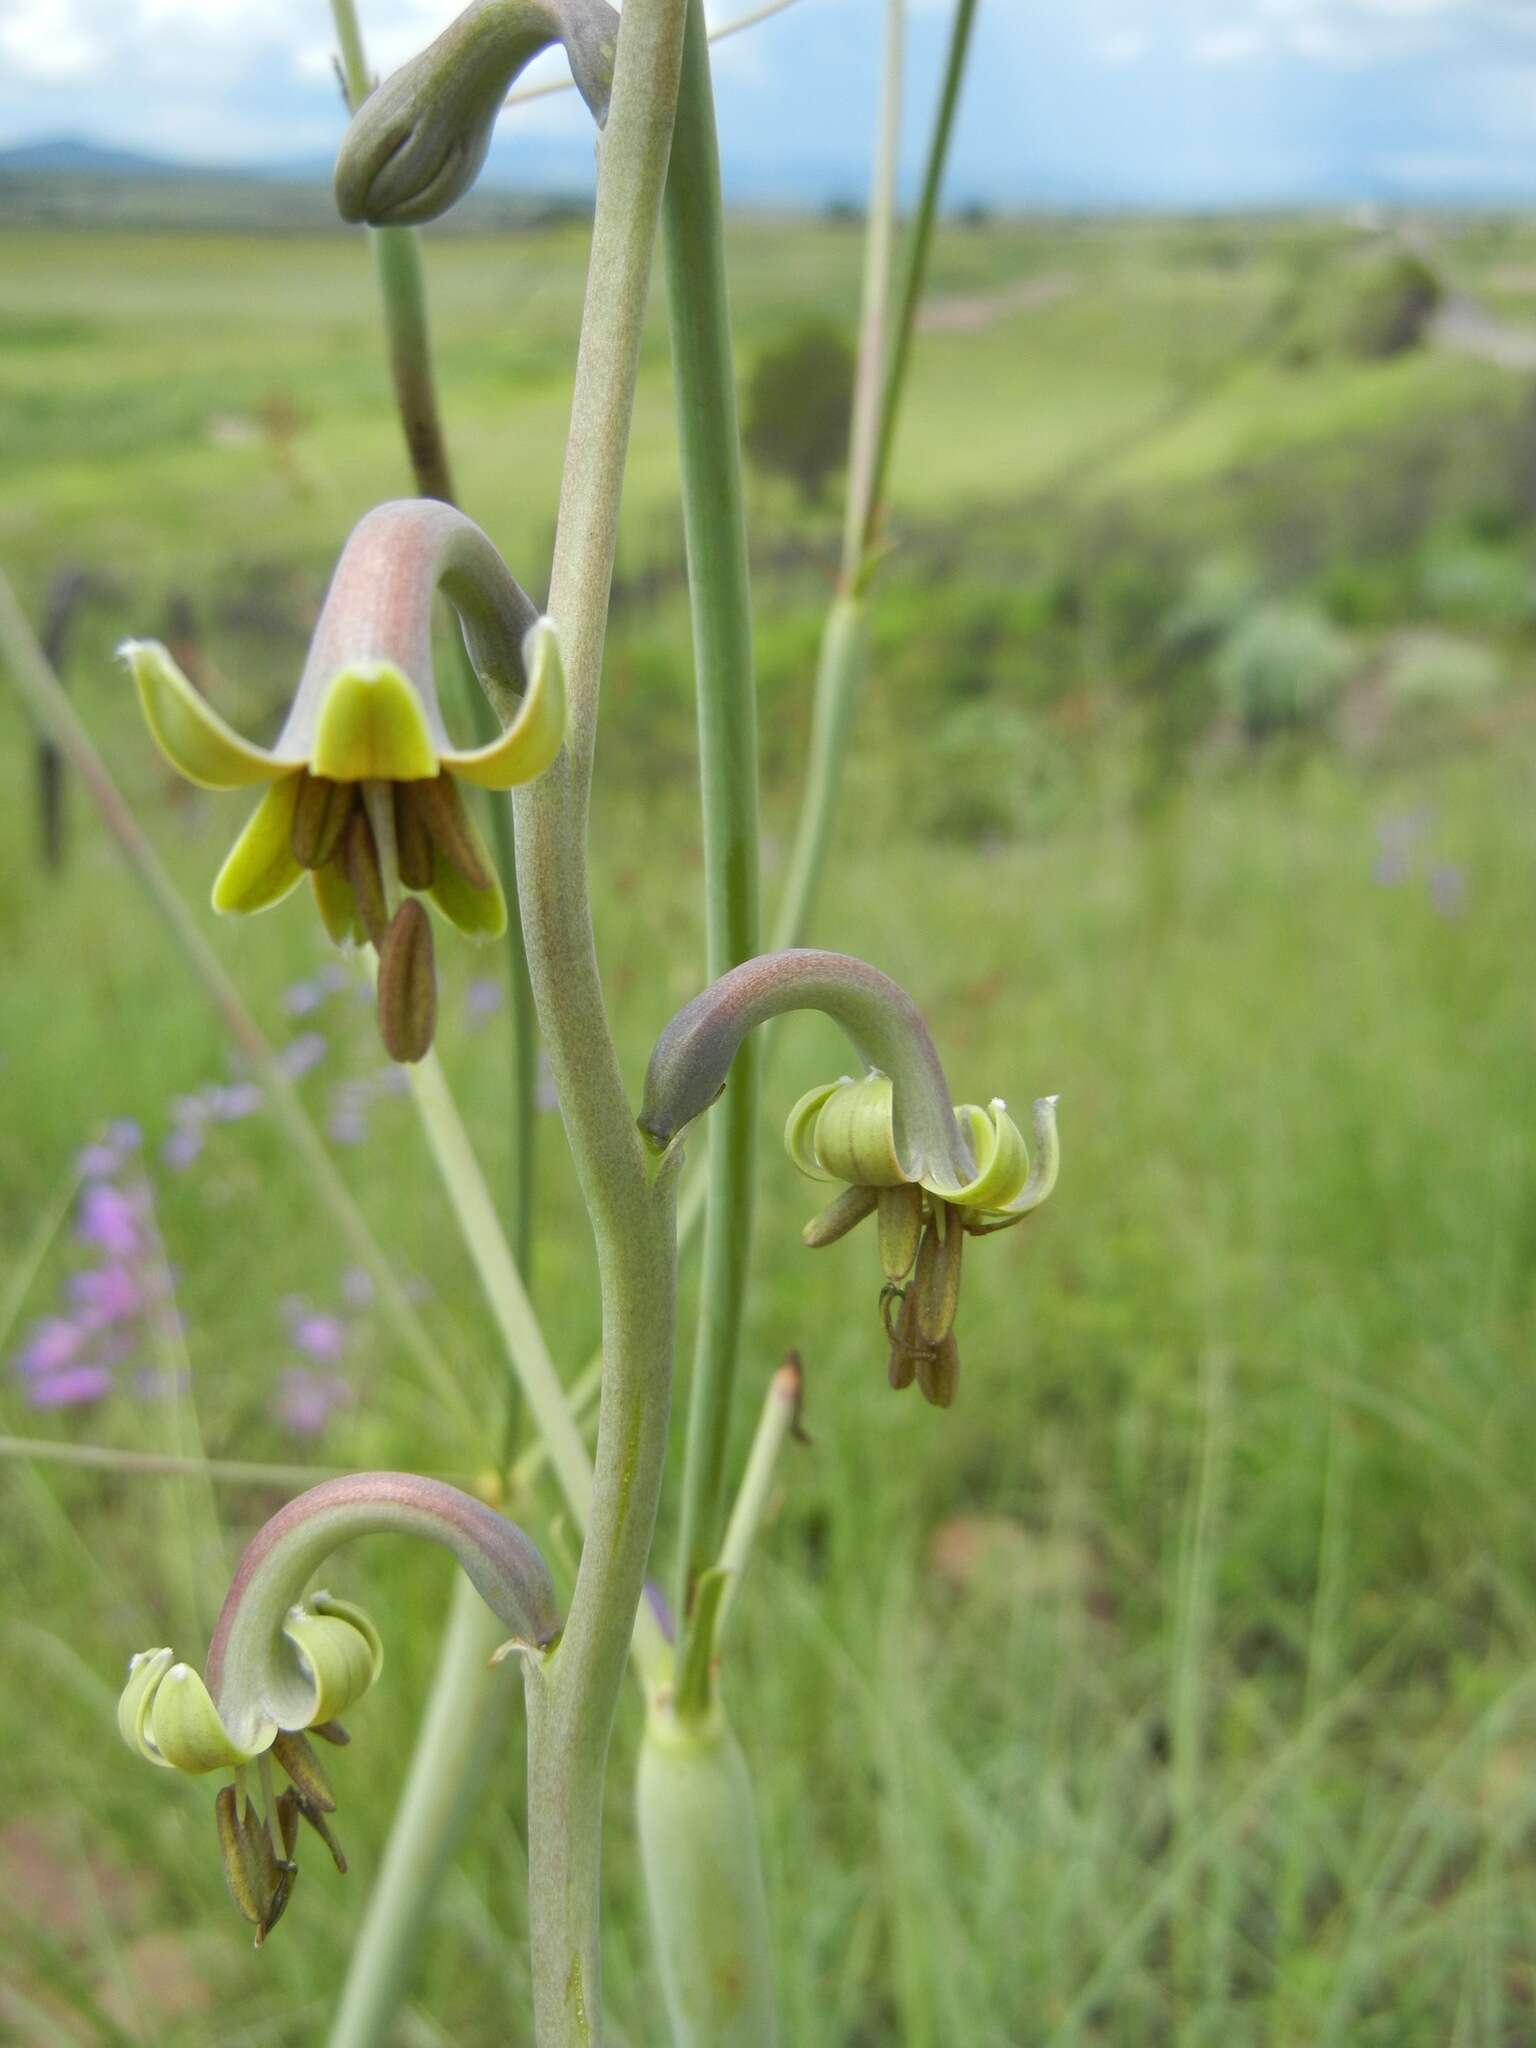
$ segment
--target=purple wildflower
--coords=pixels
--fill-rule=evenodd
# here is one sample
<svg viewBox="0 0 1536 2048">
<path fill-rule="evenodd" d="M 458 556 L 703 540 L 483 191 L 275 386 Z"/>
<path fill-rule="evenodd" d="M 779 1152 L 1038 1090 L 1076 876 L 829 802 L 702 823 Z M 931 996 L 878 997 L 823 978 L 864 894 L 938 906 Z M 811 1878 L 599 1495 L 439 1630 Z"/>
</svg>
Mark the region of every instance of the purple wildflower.
<svg viewBox="0 0 1536 2048">
<path fill-rule="evenodd" d="M 208 1114 L 217 1122 L 239 1121 L 260 1112 L 266 1102 L 263 1090 L 256 1082 L 246 1081 L 223 1086 L 210 1087 L 205 1093 Z"/>
<path fill-rule="evenodd" d="M 296 1017 L 312 1014 L 325 1000 L 325 992 L 314 980 L 303 980 L 290 985 L 285 991 L 282 998 L 284 1007 L 289 1014 Z"/>
<path fill-rule="evenodd" d="M 666 1596 L 656 1581 L 648 1579 L 644 1586 L 644 1594 L 667 1641 L 676 1642 L 676 1625 L 672 1609 Z"/>
<path fill-rule="evenodd" d="M 142 1255 L 145 1248 L 139 1205 L 121 1190 L 107 1183 L 93 1183 L 84 1190 L 77 1213 L 76 1234 L 82 1242 L 92 1245 L 114 1257 L 122 1258 Z"/>
<path fill-rule="evenodd" d="M 86 1333 L 79 1325 L 63 1317 L 53 1316 L 35 1324 L 13 1362 L 18 1370 L 28 1375 L 47 1374 L 61 1370 L 77 1360 Z"/>
<path fill-rule="evenodd" d="M 140 1279 L 133 1271 L 123 1265 L 110 1264 L 73 1274 L 68 1289 L 81 1314 L 83 1328 L 96 1329 L 130 1320 L 142 1314 L 146 1306 L 145 1291 Z"/>
<path fill-rule="evenodd" d="M 328 1041 L 319 1031 L 308 1031 L 298 1035 L 277 1053 L 276 1064 L 289 1080 L 297 1080 L 307 1073 L 324 1058 L 328 1050 Z"/>
<path fill-rule="evenodd" d="M 348 1099 L 333 1106 L 327 1118 L 327 1132 L 333 1142 L 340 1145 L 361 1145 L 368 1138 L 368 1122 L 365 1107 Z"/>
<path fill-rule="evenodd" d="M 205 1138 L 201 1125 L 188 1122 L 180 1125 L 165 1139 L 161 1151 L 162 1162 L 172 1171 L 182 1172 L 193 1164 L 204 1148 Z"/>
<path fill-rule="evenodd" d="M 290 1323 L 289 1338 L 296 1349 L 320 1363 L 335 1364 L 344 1356 L 348 1339 L 348 1327 L 340 1317 L 326 1313 L 307 1311 L 295 1316 Z"/>
<path fill-rule="evenodd" d="M 123 1156 L 117 1148 L 105 1142 L 96 1142 L 86 1147 L 77 1155 L 76 1166 L 82 1178 L 89 1181 L 107 1180 L 115 1176 L 123 1163 Z"/>
<path fill-rule="evenodd" d="M 27 1399 L 34 1408 L 45 1409 L 81 1405 L 101 1399 L 111 1390 L 112 1379 L 109 1367 L 96 1364 L 81 1364 L 35 1378 L 29 1386 Z"/>
<path fill-rule="evenodd" d="M 274 1407 L 277 1418 L 286 1429 L 298 1436 L 312 1437 L 323 1431 L 335 1411 L 353 1400 L 351 1389 L 340 1375 L 316 1373 L 305 1367 L 290 1367 L 281 1374 Z"/>
<path fill-rule="evenodd" d="M 491 976 L 480 976 L 470 981 L 465 992 L 466 1028 L 475 1029 L 501 1008 L 505 998 L 505 987 L 503 982 Z"/>
</svg>

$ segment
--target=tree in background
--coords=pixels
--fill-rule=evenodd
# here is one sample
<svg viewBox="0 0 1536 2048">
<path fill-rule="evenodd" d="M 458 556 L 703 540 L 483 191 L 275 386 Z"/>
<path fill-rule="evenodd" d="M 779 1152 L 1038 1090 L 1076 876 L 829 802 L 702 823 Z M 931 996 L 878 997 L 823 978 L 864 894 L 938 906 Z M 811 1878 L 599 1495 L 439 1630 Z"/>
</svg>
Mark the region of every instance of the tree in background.
<svg viewBox="0 0 1536 2048">
<path fill-rule="evenodd" d="M 786 476 L 796 484 L 806 505 L 819 504 L 828 479 L 845 466 L 853 395 L 854 356 L 842 333 L 828 321 L 805 323 L 782 343 L 759 354 L 748 383 L 743 438 L 748 457 L 761 473 Z"/>
</svg>

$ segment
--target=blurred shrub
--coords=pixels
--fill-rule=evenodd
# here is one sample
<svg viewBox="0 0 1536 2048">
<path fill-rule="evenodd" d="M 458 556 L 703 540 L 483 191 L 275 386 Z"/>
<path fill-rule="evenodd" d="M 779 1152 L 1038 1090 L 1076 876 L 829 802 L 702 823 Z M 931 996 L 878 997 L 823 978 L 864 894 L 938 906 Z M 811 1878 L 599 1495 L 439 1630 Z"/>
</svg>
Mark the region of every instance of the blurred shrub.
<svg viewBox="0 0 1536 2048">
<path fill-rule="evenodd" d="M 1428 323 L 1442 298 L 1442 288 L 1433 271 L 1418 257 L 1400 248 L 1377 248 L 1313 280 L 1299 305 L 1280 354 L 1289 367 L 1302 368 L 1341 354 L 1368 360 L 1388 359 L 1421 345 Z"/>
<path fill-rule="evenodd" d="M 1354 282 L 1355 289 L 1344 336 L 1351 353 L 1366 359 L 1388 358 L 1419 346 L 1443 293 L 1438 278 L 1422 260 L 1406 250 L 1396 250 L 1371 261 Z"/>
<path fill-rule="evenodd" d="M 1229 636 L 1256 603 L 1261 585 L 1258 572 L 1250 557 L 1233 551 L 1205 557 L 1195 565 L 1182 599 L 1165 614 L 1159 626 L 1159 639 L 1171 655 L 1184 659 L 1207 656 Z"/>
<path fill-rule="evenodd" d="M 1331 622 L 1346 629 L 1365 629 L 1389 624 L 1413 609 L 1413 571 L 1396 555 L 1368 560 L 1345 558 L 1330 563 L 1318 583 L 1318 597 Z"/>
<path fill-rule="evenodd" d="M 1426 632 L 1404 635 L 1389 656 L 1385 672 L 1388 691 L 1393 700 L 1405 707 L 1441 707 L 1452 709 L 1474 705 L 1497 691 L 1503 680 L 1500 664 L 1492 650 L 1479 642 L 1440 633 Z"/>
<path fill-rule="evenodd" d="M 936 722 L 921 779 L 918 783 L 918 829 L 945 839 L 984 844 L 1029 833 L 1048 833 L 1068 815 L 1078 795 L 1079 770 L 1071 749 L 1042 721 L 1024 712 L 984 699 L 957 706 Z"/>
<path fill-rule="evenodd" d="M 1530 568 L 1522 553 L 1463 541 L 1449 541 L 1426 549 L 1420 568 L 1420 595 L 1435 617 L 1468 624 L 1516 625 L 1529 621 L 1533 612 L 1533 586 Z"/>
<path fill-rule="evenodd" d="M 1345 678 L 1350 665 L 1349 642 L 1318 610 L 1298 603 L 1281 602 L 1259 606 L 1233 632 L 1214 661 L 1214 676 L 1221 698 L 1249 736 L 1257 739 L 1273 732 L 1301 727 L 1317 719 L 1327 708 Z"/>
<path fill-rule="evenodd" d="M 854 355 L 842 334 L 828 322 L 806 323 L 783 343 L 758 355 L 747 386 L 743 440 L 748 457 L 762 473 L 785 476 L 796 484 L 806 505 L 820 502 L 828 479 L 846 463 L 854 374 Z"/>
</svg>

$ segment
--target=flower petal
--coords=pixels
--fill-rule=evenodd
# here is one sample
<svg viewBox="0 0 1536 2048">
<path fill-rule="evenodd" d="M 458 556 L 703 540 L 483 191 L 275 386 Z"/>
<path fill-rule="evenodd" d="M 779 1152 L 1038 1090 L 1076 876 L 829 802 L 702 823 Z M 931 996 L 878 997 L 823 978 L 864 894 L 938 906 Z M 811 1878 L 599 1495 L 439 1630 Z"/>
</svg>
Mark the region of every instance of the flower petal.
<svg viewBox="0 0 1536 2048">
<path fill-rule="evenodd" d="M 1038 1099 L 1033 1106 L 1034 1161 L 1030 1160 L 1024 1139 L 999 1099 L 983 1110 L 975 1104 L 960 1105 L 956 1111 L 977 1163 L 976 1179 L 948 1197 L 955 1205 L 982 1219 L 1017 1220 L 1042 1204 L 1054 1189 L 1059 1167 L 1059 1143 L 1056 1120 L 1056 1096 Z"/>
<path fill-rule="evenodd" d="M 892 1083 L 888 1075 L 872 1072 L 859 1082 L 832 1091 L 815 1120 L 811 1141 L 815 1157 L 824 1174 L 853 1184 L 878 1188 L 900 1186 L 913 1178 L 896 1150 Z"/>
<path fill-rule="evenodd" d="M 541 618 L 529 631 L 523 642 L 523 665 L 529 683 L 516 717 L 497 740 L 475 750 L 444 752 L 443 761 L 459 778 L 478 786 L 503 791 L 533 779 L 554 760 L 566 738 L 568 709 L 557 636 L 551 621 Z"/>
<path fill-rule="evenodd" d="M 200 787 L 223 790 L 274 781 L 286 769 L 268 752 L 241 737 L 208 705 L 159 641 L 128 641 L 118 650 L 133 675 L 147 723 L 159 748 L 176 771 Z"/>
<path fill-rule="evenodd" d="M 382 1646 L 371 1620 L 357 1607 L 318 1592 L 304 1606 L 291 1610 L 284 1623 L 283 1633 L 296 1652 L 301 1666 L 312 1687 L 311 1707 L 302 1724 L 306 1727 L 338 1717 L 368 1690 L 382 1666 Z"/>
<path fill-rule="evenodd" d="M 314 774 L 345 782 L 365 780 L 408 781 L 431 778 L 439 772 L 439 760 L 422 703 L 411 681 L 391 663 L 356 663 L 337 674 L 327 687 L 318 712 L 309 767 Z"/>
<path fill-rule="evenodd" d="M 333 860 L 323 868 L 311 872 L 312 889 L 320 915 L 330 937 L 336 945 L 361 944 L 366 936 L 351 887 L 338 862 Z"/>
<path fill-rule="evenodd" d="M 786 1149 L 797 1168 L 808 1177 L 826 1181 L 835 1177 L 823 1170 L 816 1159 L 813 1142 L 815 1124 L 822 1108 L 837 1089 L 853 1085 L 849 1077 L 839 1081 L 815 1087 L 802 1096 L 793 1107 L 787 1119 L 784 1134 Z"/>
<path fill-rule="evenodd" d="M 292 826 L 302 776 L 292 771 L 268 790 L 231 850 L 213 885 L 213 908 L 224 914 L 250 914 L 279 902 L 297 886 L 305 871 L 292 853 Z"/>
<path fill-rule="evenodd" d="M 507 929 L 507 907 L 493 861 L 485 854 L 485 866 L 492 879 L 489 888 L 476 888 L 439 849 L 434 849 L 434 877 L 429 893 L 440 912 L 464 935 L 476 941 L 487 941 L 501 937 Z"/>
<path fill-rule="evenodd" d="M 165 1674 L 176 1660 L 174 1651 L 167 1647 L 137 1653 L 130 1661 L 128 1680 L 120 1697 L 118 1707 L 119 1730 L 126 1744 L 160 1767 L 170 1767 L 147 1737 L 147 1723 L 154 1696 Z"/>
<path fill-rule="evenodd" d="M 154 1693 L 147 1720 L 147 1737 L 155 1752 L 171 1767 L 191 1773 L 203 1773 L 247 1762 L 270 1742 L 270 1736 L 254 1750 L 241 1749 L 230 1737 L 203 1679 L 190 1665 L 177 1662 L 164 1675 Z"/>
</svg>

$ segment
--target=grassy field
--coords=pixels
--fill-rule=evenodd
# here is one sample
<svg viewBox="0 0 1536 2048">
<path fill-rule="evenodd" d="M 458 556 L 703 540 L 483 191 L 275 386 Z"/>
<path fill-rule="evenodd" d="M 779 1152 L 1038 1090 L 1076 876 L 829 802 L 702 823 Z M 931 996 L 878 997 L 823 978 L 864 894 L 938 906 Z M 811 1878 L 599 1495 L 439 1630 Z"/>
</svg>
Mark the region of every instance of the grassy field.
<svg viewBox="0 0 1536 2048">
<path fill-rule="evenodd" d="M 1294 2048 L 1510 2048 L 1536 2040 L 1536 1404 L 1536 1134 L 1530 958 L 1536 850 L 1536 443 L 1526 379 L 1451 349 L 1366 360 L 1336 342 L 1336 316 L 1375 243 L 1343 223 L 1154 223 L 959 227 L 943 236 L 898 473 L 872 677 L 815 938 L 883 964 L 920 999 L 962 1096 L 1062 1094 L 1063 1183 L 1039 1221 L 968 1256 L 959 1405 L 942 1415 L 887 1392 L 872 1250 L 860 1237 L 812 1256 L 797 1237 L 816 1200 L 776 1144 L 783 1110 L 847 1054 L 817 1023 L 787 1033 L 768 1095 L 748 1381 L 802 1350 L 813 1444 L 793 1454 L 744 1599 L 729 1702 L 758 1783 L 788 2039 L 799 2048 Z M 475 1475 L 495 1459 L 502 1415 L 494 1341 L 406 1104 L 383 1083 L 366 1004 L 326 982 L 317 926 L 298 906 L 208 932 L 268 1029 L 315 1060 L 300 1087 L 487 1422 L 466 1441 L 346 1275 L 347 1261 L 265 1115 L 207 1115 L 198 1157 L 164 1150 L 232 1073 L 218 1026 L 76 790 L 64 873 L 37 866 L 29 733 L 0 696 L 0 1349 L 14 1352 L 93 1257 L 80 1238 L 79 1149 L 115 1118 L 142 1126 L 142 1175 L 175 1302 L 99 1402 L 37 1414 L 19 1372 L 0 1377 L 0 1431 L 72 1444 Z M 198 914 L 243 805 L 173 788 L 138 725 L 110 647 L 181 616 L 225 711 L 259 730 L 292 682 L 322 575 L 351 520 L 405 485 L 357 239 L 9 232 L 0 233 L 0 559 L 35 612 L 65 565 L 104 576 L 67 665 L 74 697 Z M 0 2040 L 300 2046 L 321 2032 L 424 1699 L 447 1582 L 441 1559 L 383 1543 L 344 1557 L 333 1578 L 380 1617 L 390 1663 L 334 1769 L 352 1877 L 310 1870 L 282 1929 L 255 1959 L 222 1896 L 207 1788 L 162 1781 L 119 1746 L 111 1712 L 127 1653 L 155 1641 L 199 1655 L 231 1558 L 279 1493 L 6 1455 L 0 1521 Z M 593 826 L 601 955 L 632 1087 L 660 1024 L 702 980 L 688 664 L 663 326 L 646 350 Z M 582 233 L 430 242 L 440 362 L 462 495 L 534 589 L 543 585 L 580 288 Z M 527 2039 L 516 1727 L 437 1912 L 406 2048 Z M 791 824 L 834 504 L 813 513 L 754 483 L 770 894 Z M 744 360 L 813 312 L 851 320 L 860 247 L 854 228 L 741 222 L 732 248 Z M 618 2042 L 663 2043 L 628 1811 L 635 1715 L 625 1708 L 611 1781 L 607 1990 Z M 597 1335 L 587 1238 L 555 1116 L 546 1116 L 536 1286 L 555 1354 L 576 1370 Z M 507 1169 L 499 1023 L 483 1014 L 487 960 L 446 944 L 443 1053 L 493 1177 Z M 1436 242 L 1445 280 L 1517 321 L 1536 228 L 1496 221 Z M 284 1426 L 297 1315 L 343 1317 L 342 1397 L 317 1435 Z"/>
</svg>

